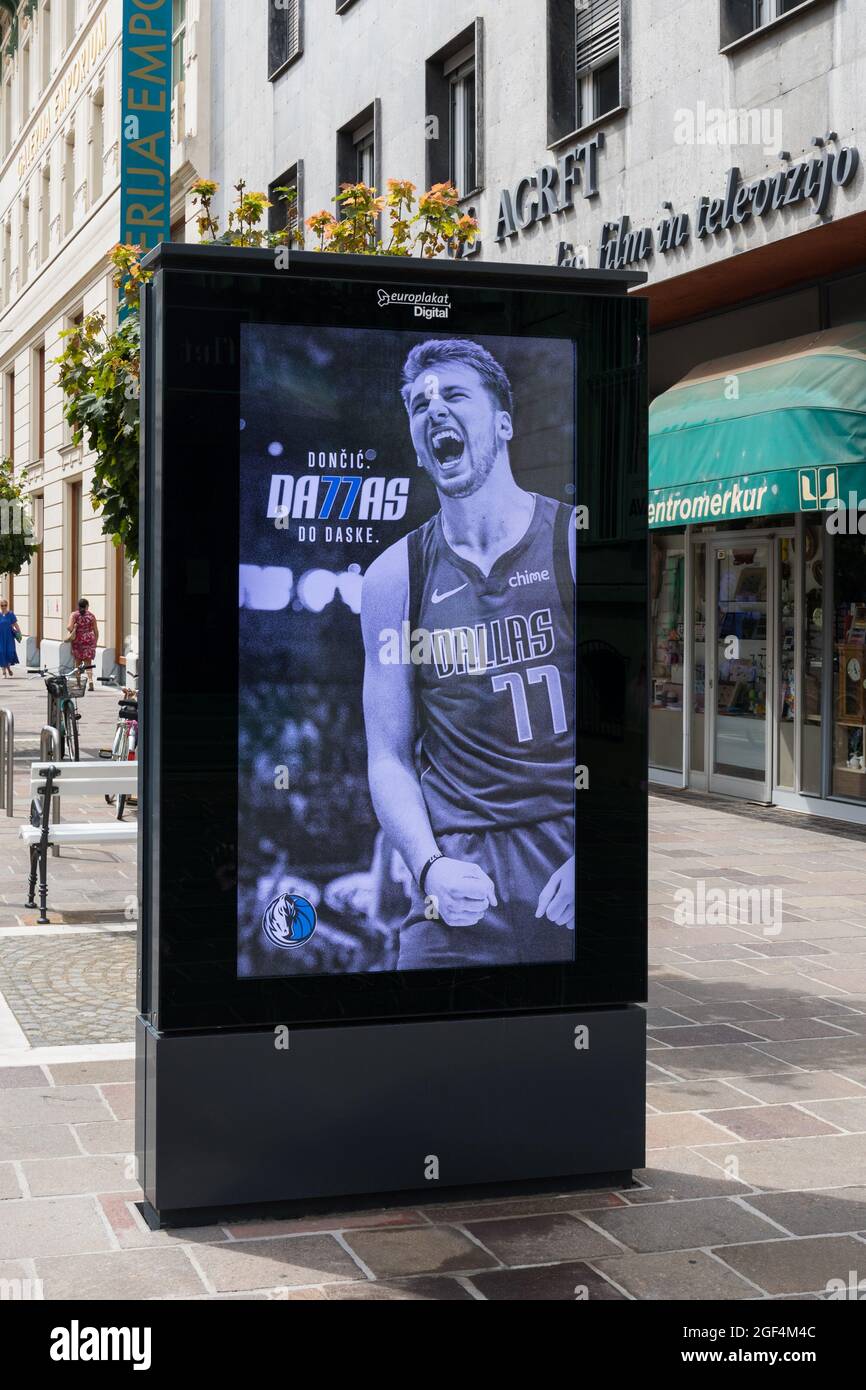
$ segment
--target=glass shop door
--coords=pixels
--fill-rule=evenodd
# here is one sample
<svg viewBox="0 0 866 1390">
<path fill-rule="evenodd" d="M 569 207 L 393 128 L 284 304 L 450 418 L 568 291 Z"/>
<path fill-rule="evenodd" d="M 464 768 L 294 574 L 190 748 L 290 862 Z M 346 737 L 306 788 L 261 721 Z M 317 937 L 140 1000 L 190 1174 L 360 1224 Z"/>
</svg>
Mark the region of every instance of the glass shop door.
<svg viewBox="0 0 866 1390">
<path fill-rule="evenodd" d="M 711 593 L 716 597 L 708 615 L 714 629 L 707 641 L 707 712 L 709 716 L 709 790 L 754 801 L 770 802 L 774 724 L 769 693 L 773 688 L 772 654 L 775 613 L 771 597 L 774 593 L 775 549 L 769 540 L 753 540 L 745 532 L 735 536 L 716 538 L 707 548 L 711 563 Z"/>
</svg>

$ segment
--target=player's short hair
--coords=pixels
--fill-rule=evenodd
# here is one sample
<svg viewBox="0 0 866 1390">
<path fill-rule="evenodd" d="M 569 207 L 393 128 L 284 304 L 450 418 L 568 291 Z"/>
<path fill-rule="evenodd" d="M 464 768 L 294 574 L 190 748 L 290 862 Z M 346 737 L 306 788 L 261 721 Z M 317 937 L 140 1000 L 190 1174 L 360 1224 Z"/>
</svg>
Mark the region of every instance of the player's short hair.
<svg viewBox="0 0 866 1390">
<path fill-rule="evenodd" d="M 484 347 L 468 339 L 434 339 L 417 344 L 410 352 L 403 369 L 403 381 L 401 392 L 404 402 L 408 408 L 412 386 L 419 376 L 438 366 L 457 363 L 472 367 L 476 372 L 500 409 L 513 416 L 513 395 L 510 381 L 503 368 Z"/>
</svg>

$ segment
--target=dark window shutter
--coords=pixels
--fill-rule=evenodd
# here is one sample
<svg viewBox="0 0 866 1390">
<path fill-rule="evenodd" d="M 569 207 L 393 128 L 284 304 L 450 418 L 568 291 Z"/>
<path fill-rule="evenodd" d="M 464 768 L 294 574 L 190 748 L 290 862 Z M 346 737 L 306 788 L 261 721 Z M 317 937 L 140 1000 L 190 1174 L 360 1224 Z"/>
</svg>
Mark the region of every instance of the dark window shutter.
<svg viewBox="0 0 866 1390">
<path fill-rule="evenodd" d="M 450 87 L 443 75 L 441 60 L 433 59 L 425 64 L 425 108 L 428 124 L 425 134 L 426 170 L 426 180 L 428 187 L 434 183 L 447 181 L 449 174 L 449 157 Z"/>
<path fill-rule="evenodd" d="M 578 76 L 615 58 L 620 49 L 620 0 L 586 0 L 585 5 L 576 11 L 576 71 Z"/>
<path fill-rule="evenodd" d="M 576 35 L 576 17 L 574 0 L 548 0 L 547 17 L 547 53 L 548 141 L 552 143 L 570 134 L 576 127 L 575 39 Z"/>
<path fill-rule="evenodd" d="M 281 5 L 274 0 L 268 0 L 269 6 L 268 70 L 269 80 L 273 79 L 286 64 L 301 52 L 300 0 L 282 0 Z"/>
</svg>

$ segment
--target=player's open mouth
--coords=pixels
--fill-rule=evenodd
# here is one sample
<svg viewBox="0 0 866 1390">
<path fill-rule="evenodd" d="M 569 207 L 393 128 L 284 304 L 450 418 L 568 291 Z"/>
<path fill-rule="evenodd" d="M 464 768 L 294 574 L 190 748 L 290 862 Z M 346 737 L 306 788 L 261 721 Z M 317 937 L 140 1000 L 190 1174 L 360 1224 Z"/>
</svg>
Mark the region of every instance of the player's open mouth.
<svg viewBox="0 0 866 1390">
<path fill-rule="evenodd" d="M 464 455 L 465 444 L 463 439 L 456 429 L 449 427 L 432 430 L 430 438 L 430 446 L 434 457 L 441 468 L 450 469 L 457 465 Z"/>
</svg>

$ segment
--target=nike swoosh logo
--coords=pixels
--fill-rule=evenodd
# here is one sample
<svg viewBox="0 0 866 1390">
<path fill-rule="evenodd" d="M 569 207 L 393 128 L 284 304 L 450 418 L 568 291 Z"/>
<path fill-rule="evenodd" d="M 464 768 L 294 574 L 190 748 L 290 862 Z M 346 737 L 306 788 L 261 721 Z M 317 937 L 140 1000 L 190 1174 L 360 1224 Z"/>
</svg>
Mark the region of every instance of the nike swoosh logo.
<svg viewBox="0 0 866 1390">
<path fill-rule="evenodd" d="M 435 606 L 447 599 L 461 592 L 468 586 L 468 582 L 460 586 L 445 593 L 441 594 L 436 589 L 430 599 Z"/>
</svg>

